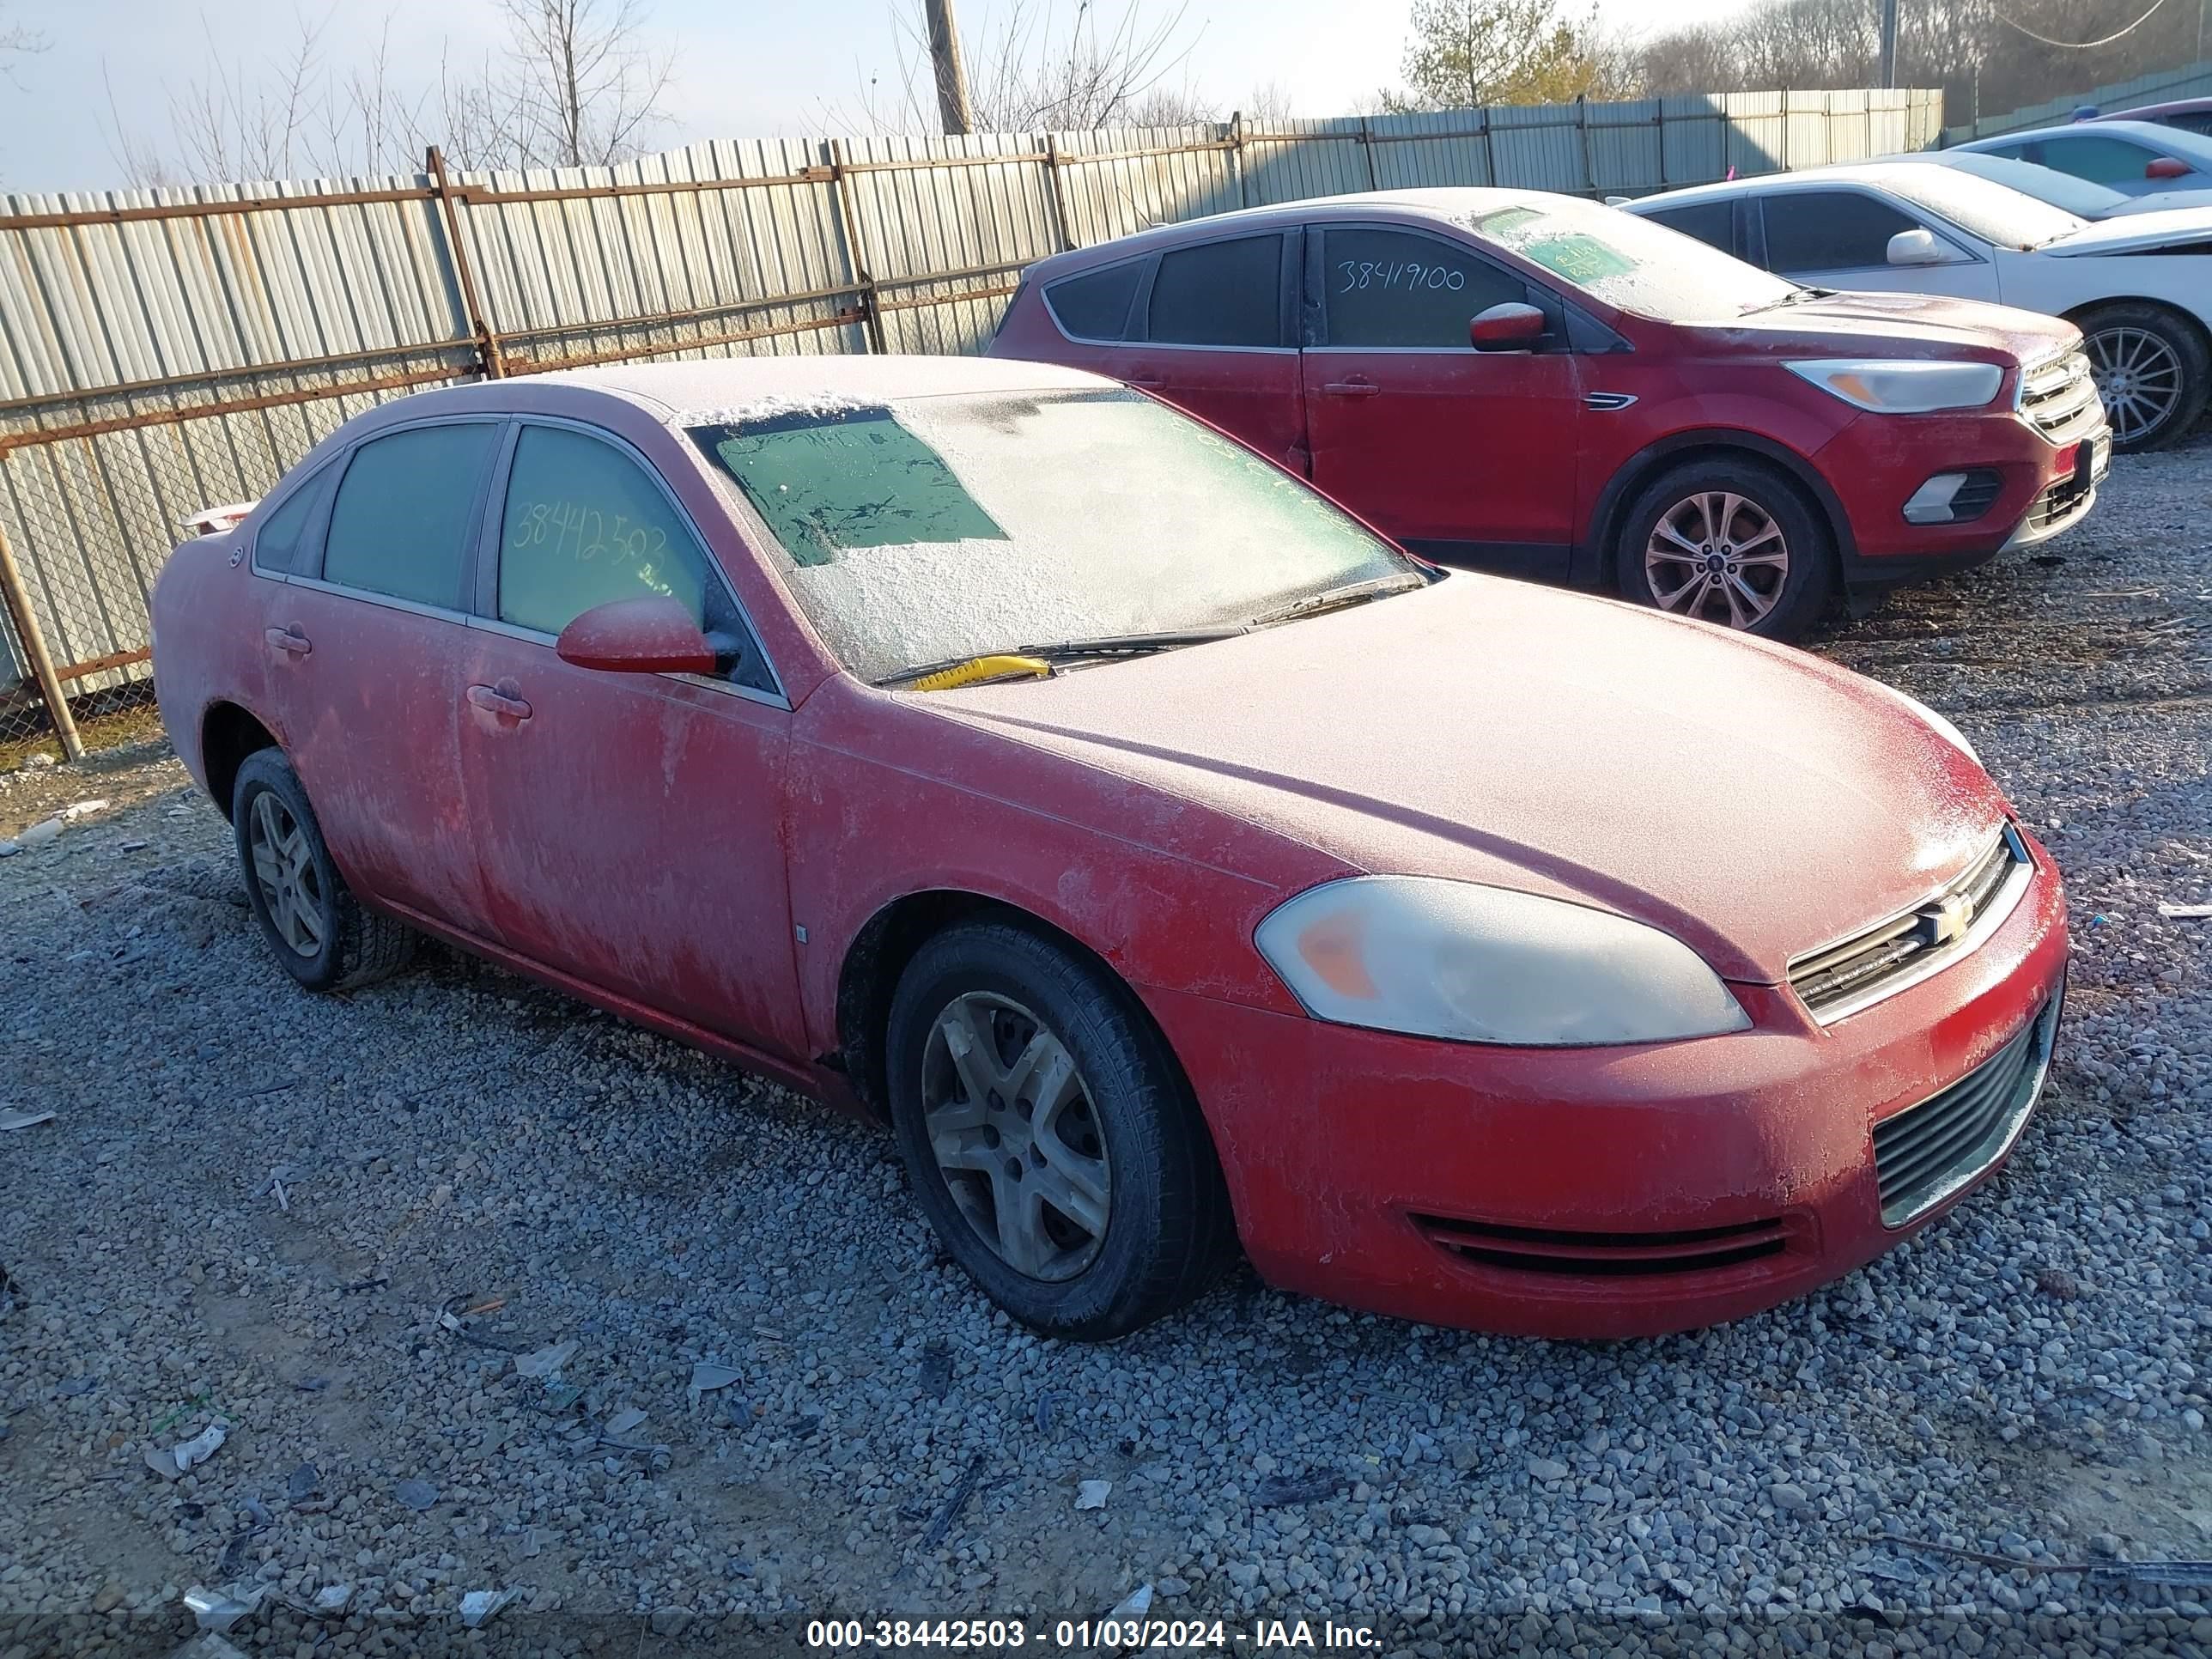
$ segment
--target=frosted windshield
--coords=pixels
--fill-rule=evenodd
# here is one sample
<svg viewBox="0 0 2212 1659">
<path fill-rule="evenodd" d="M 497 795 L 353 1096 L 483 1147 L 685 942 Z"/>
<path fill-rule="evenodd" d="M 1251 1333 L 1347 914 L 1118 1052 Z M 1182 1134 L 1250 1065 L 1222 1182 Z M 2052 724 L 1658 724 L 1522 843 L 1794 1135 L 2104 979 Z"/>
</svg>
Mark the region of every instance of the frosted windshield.
<svg viewBox="0 0 2212 1659">
<path fill-rule="evenodd" d="M 942 397 L 691 428 L 693 439 L 769 527 L 782 579 L 811 623 L 854 674 L 877 682 L 927 664 L 1051 643 L 1241 624 L 1313 593 L 1414 568 L 1397 550 L 1290 475 L 1194 422 L 1132 392 L 1106 391 Z"/>
</svg>

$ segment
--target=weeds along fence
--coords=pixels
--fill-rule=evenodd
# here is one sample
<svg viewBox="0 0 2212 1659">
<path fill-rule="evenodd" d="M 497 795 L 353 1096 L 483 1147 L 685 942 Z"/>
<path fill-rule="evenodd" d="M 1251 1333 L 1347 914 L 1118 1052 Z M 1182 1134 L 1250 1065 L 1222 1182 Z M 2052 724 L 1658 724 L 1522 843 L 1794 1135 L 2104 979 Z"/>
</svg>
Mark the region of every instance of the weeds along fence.
<svg viewBox="0 0 2212 1659">
<path fill-rule="evenodd" d="M 1924 146 L 1938 134 L 1940 94 L 1905 90 L 1755 94 L 1155 130 L 702 143 L 608 170 L 449 173 L 434 149 L 421 175 L 3 199 L 0 232 L 0 745 L 49 738 L 77 753 L 73 718 L 143 688 L 149 672 L 148 593 L 186 517 L 208 506 L 257 497 L 316 441 L 375 402 L 433 385 L 641 359 L 775 353 L 971 351 L 988 337 L 1024 266 L 1051 252 L 1229 209 L 1371 188 L 1497 183 L 1602 196 Z"/>
</svg>

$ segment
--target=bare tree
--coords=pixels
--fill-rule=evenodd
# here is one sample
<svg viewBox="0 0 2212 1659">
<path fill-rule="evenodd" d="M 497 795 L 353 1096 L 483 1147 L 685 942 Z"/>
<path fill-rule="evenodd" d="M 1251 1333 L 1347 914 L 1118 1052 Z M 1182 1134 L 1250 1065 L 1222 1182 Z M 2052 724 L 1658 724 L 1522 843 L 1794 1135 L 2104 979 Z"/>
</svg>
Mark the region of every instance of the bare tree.
<svg viewBox="0 0 2212 1659">
<path fill-rule="evenodd" d="M 1106 0 L 1012 0 L 988 33 L 974 38 L 966 52 L 970 106 L 977 131 L 1082 130 L 1111 125 L 1181 125 L 1214 118 L 1215 106 L 1192 88 L 1170 84 L 1195 45 L 1196 32 L 1186 28 L 1187 0 L 1156 16 L 1148 15 L 1144 0 L 1123 0 L 1109 19 Z M 894 0 L 890 13 L 896 46 L 891 72 L 864 82 L 854 109 L 829 105 L 822 112 L 826 125 L 858 131 L 933 132 L 939 130 L 925 18 L 916 0 Z"/>
<path fill-rule="evenodd" d="M 514 115 L 519 161 L 526 165 L 576 166 L 611 164 L 641 154 L 643 138 L 663 119 L 659 110 L 673 80 L 673 50 L 653 51 L 647 43 L 647 14 L 642 0 L 500 0 L 510 28 L 508 83 L 491 88 L 490 105 Z"/>
<path fill-rule="evenodd" d="M 45 52 L 50 43 L 42 32 L 21 24 L 0 23 L 0 71 L 14 81 L 15 58 Z M 5 15 L 4 0 L 0 0 L 0 15 Z"/>
</svg>

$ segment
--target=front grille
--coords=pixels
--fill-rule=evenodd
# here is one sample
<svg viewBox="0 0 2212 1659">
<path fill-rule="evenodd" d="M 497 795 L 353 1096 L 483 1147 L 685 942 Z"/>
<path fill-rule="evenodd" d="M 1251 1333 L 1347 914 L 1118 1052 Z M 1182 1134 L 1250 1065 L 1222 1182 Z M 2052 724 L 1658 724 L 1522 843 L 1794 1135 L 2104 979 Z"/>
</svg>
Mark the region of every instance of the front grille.
<svg viewBox="0 0 2212 1659">
<path fill-rule="evenodd" d="M 2002 918 L 2024 887 L 2031 865 L 2026 844 L 2009 823 L 1966 872 L 1922 904 L 1832 945 L 1797 958 L 1789 966 L 1790 984 L 1811 1012 L 1825 1024 L 1842 1018 L 1948 961 L 1979 926 Z"/>
<path fill-rule="evenodd" d="M 1697 1230 L 1665 1232 L 1575 1232 L 1416 1214 L 1413 1220 L 1431 1242 L 1462 1259 L 1492 1267 L 1542 1274 L 1619 1277 L 1710 1272 L 1781 1253 L 1788 1243 L 1784 1222 L 1777 1218 Z"/>
<path fill-rule="evenodd" d="M 2059 445 L 2087 434 L 2102 422 L 2103 413 L 2087 356 L 2078 351 L 2022 371 L 2020 412 L 2052 442 Z"/>
<path fill-rule="evenodd" d="M 2054 997 L 2026 1028 L 1965 1078 L 1929 1099 L 1875 1125 L 1873 1137 L 1883 1223 L 1899 1227 L 1950 1196 L 1996 1161 L 2009 1147 L 2035 1102 L 2048 1069 L 2059 1005 Z"/>
<path fill-rule="evenodd" d="M 2037 497 L 2022 524 L 2025 531 L 2042 530 L 2063 520 L 2081 507 L 2094 490 L 2094 485 L 2086 468 L 2077 467 L 2075 472 L 2055 482 Z"/>
</svg>

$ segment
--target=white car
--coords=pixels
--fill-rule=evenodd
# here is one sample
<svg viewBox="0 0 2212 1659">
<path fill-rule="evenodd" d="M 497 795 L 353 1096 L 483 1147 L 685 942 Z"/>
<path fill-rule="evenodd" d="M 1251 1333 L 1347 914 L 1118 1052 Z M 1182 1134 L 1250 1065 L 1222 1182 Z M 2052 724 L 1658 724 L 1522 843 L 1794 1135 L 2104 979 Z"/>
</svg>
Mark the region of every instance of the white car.
<svg viewBox="0 0 2212 1659">
<path fill-rule="evenodd" d="M 1811 288 L 1935 294 L 1998 302 L 2064 317 L 2080 325 L 2119 449 L 2151 449 L 2178 438 L 2197 420 L 2212 390 L 2212 206 L 2142 214 L 2094 223 L 1995 182 L 1951 168 L 1900 162 L 1874 162 L 1771 175 L 1653 195 L 1626 204 L 1624 210 L 1647 216 Z"/>
<path fill-rule="evenodd" d="M 1972 141 L 1957 147 L 1960 150 L 2029 161 L 2134 196 L 2212 186 L 2212 137 L 2150 122 L 2110 119 L 2041 128 Z"/>
<path fill-rule="evenodd" d="M 1999 183 L 2087 220 L 2100 221 L 2113 217 L 2212 205 L 2212 179 L 2199 187 L 2178 188 L 2144 195 L 2128 195 L 2106 185 L 2028 161 L 1966 149 L 1905 153 L 1879 159 L 1884 161 L 1945 166 Z"/>
</svg>

